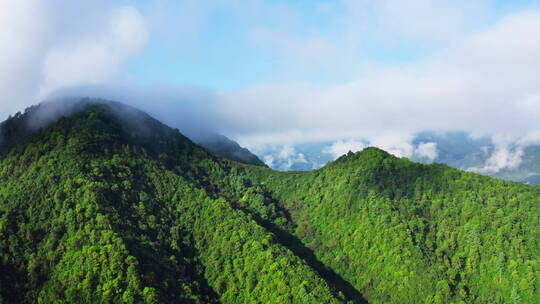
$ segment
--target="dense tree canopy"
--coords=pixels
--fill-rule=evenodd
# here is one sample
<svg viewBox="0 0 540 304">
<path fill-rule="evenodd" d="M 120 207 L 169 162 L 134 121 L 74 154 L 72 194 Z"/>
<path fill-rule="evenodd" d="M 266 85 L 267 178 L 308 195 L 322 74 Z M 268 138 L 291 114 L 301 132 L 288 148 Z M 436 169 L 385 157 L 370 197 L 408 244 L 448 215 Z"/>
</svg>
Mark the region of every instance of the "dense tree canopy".
<svg viewBox="0 0 540 304">
<path fill-rule="evenodd" d="M 373 148 L 344 156 L 319 170 L 308 172 L 277 172 L 265 167 L 246 165 L 211 155 L 174 130 L 144 114 L 115 103 L 85 103 L 84 107 L 39 130 L 27 128 L 33 113 L 19 114 L 1 125 L 3 141 L 0 145 L 0 303 L 366 303 L 471 303 L 538 303 L 540 296 L 540 188 L 498 180 L 440 165 L 420 165 Z"/>
</svg>

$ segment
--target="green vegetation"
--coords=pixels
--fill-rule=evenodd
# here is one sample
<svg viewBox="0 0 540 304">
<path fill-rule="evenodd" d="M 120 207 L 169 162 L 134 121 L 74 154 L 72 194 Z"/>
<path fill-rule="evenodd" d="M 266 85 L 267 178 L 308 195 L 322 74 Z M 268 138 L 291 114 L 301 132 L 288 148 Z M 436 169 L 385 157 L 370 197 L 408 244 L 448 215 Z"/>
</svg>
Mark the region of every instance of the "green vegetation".
<svg viewBox="0 0 540 304">
<path fill-rule="evenodd" d="M 345 156 L 319 170 L 308 172 L 277 172 L 262 166 L 247 165 L 214 156 L 171 129 L 144 114 L 114 103 L 84 105 L 82 109 L 36 131 L 26 129 L 32 113 L 18 115 L 2 125 L 4 141 L 0 148 L 0 303 L 365 303 L 364 297 L 370 303 L 538 303 L 540 296 L 540 188 L 497 180 L 440 165 L 423 165 L 400 159 L 374 148 Z"/>
<path fill-rule="evenodd" d="M 537 303 L 540 298 L 540 189 L 516 183 L 507 182 L 457 170 L 443 165 L 423 165 L 396 158 L 376 148 L 368 148 L 362 152 L 341 158 L 322 169 L 311 173 L 257 173 L 258 179 L 290 213 L 292 220 L 296 225 L 294 232 L 316 254 L 317 258 L 346 279 L 372 303 Z"/>
</svg>

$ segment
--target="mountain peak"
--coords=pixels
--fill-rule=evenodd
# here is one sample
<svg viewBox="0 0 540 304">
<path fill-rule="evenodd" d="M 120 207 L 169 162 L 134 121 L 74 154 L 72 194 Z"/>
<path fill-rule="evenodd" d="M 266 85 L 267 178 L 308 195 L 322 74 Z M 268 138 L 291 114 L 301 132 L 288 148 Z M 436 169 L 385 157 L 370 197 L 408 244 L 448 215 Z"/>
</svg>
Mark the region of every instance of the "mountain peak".
<svg viewBox="0 0 540 304">
<path fill-rule="evenodd" d="M 75 117 L 79 120 L 83 121 L 94 118 L 100 117 L 102 124 L 106 120 L 111 124 L 113 119 L 118 122 L 116 128 L 118 132 L 123 132 L 123 138 L 131 137 L 141 143 L 145 142 L 149 145 L 152 141 L 156 147 L 167 141 L 164 137 L 173 135 L 178 136 L 184 141 L 190 141 L 177 130 L 166 126 L 143 111 L 123 103 L 101 99 L 83 98 L 51 101 L 27 108 L 23 114 L 19 113 L 0 124 L 0 154 L 11 146 L 24 141 L 24 139 L 37 131 L 50 125 L 63 118 Z M 211 153 L 232 160 L 255 165 L 265 166 L 266 165 L 247 149 L 241 147 L 235 142 L 221 135 L 211 134 L 201 138 L 198 143 Z"/>
<path fill-rule="evenodd" d="M 349 151 L 348 153 L 341 156 L 336 159 L 333 163 L 337 164 L 342 163 L 347 164 L 352 162 L 365 161 L 380 161 L 387 158 L 398 159 L 395 156 L 381 149 L 376 147 L 370 146 L 356 152 Z"/>
</svg>

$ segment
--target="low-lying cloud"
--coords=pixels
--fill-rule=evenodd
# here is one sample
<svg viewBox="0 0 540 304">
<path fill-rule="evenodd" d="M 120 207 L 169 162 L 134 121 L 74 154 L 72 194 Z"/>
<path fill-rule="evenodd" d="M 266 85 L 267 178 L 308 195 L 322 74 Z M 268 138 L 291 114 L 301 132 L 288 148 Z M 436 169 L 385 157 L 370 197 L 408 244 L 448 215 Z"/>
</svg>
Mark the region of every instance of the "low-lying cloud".
<svg viewBox="0 0 540 304">
<path fill-rule="evenodd" d="M 132 106 L 144 111 L 168 125 L 177 128 L 187 135 L 194 139 L 198 139 L 211 133 L 220 133 L 220 114 L 215 109 L 218 102 L 213 92 L 209 90 L 190 86 L 183 86 L 160 84 L 147 85 L 124 82 L 119 83 L 73 86 L 54 91 L 48 96 L 48 100 L 55 100 L 66 96 L 71 98 L 82 97 L 88 97 L 121 102 Z"/>
<path fill-rule="evenodd" d="M 415 151 L 416 155 L 421 158 L 427 159 L 429 161 L 434 161 L 438 156 L 437 143 L 433 142 L 426 142 L 428 143 L 423 143 L 419 144 Z"/>
<path fill-rule="evenodd" d="M 263 161 L 270 167 L 285 171 L 290 170 L 296 165 L 304 165 L 309 164 L 304 154 L 297 152 L 295 148 L 291 145 L 284 145 L 282 146 L 274 146 L 272 151 L 267 150 L 263 152 L 258 150 L 258 152 L 263 154 Z M 317 169 L 315 168 L 308 168 L 311 169 Z"/>
<path fill-rule="evenodd" d="M 365 142 L 353 140 L 340 140 L 335 142 L 330 146 L 324 149 L 323 152 L 332 155 L 333 158 L 336 159 L 341 156 L 349 152 L 355 152 L 363 150 L 366 146 Z"/>
<path fill-rule="evenodd" d="M 485 174 L 494 174 L 502 170 L 510 170 L 518 168 L 523 164 L 523 157 L 528 147 L 540 145 L 540 133 L 537 131 L 528 133 L 527 136 L 517 137 L 497 135 L 492 136 L 492 140 L 494 148 L 492 152 L 482 167 L 477 167 L 469 168 L 469 170 Z"/>
</svg>

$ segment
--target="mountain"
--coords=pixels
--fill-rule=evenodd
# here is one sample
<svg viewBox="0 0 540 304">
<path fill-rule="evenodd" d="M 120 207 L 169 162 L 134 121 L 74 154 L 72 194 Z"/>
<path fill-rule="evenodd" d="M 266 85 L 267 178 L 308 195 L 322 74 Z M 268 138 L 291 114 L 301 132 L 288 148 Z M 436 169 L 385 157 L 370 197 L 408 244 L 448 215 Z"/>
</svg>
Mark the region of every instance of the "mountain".
<svg viewBox="0 0 540 304">
<path fill-rule="evenodd" d="M 0 127 L 0 149 L 3 143 L 17 141 L 18 137 L 22 137 L 26 134 L 30 133 L 40 127 L 48 124 L 62 116 L 79 111 L 90 105 L 101 104 L 107 104 L 118 113 L 124 112 L 124 116 L 129 112 L 134 120 L 140 119 L 136 114 L 141 112 L 127 106 L 105 100 L 84 98 L 80 100 L 75 99 L 59 100 L 40 104 L 36 106 L 29 107 L 24 113 L 18 113 L 4 122 Z M 259 158 L 247 149 L 242 147 L 236 142 L 222 135 L 213 133 L 204 133 L 203 135 L 199 135 L 194 139 L 197 143 L 208 151 L 216 155 L 247 164 L 266 166 Z"/>
<path fill-rule="evenodd" d="M 302 172 L 279 172 L 266 167 L 244 164 L 211 154 L 182 135 L 142 112 L 118 103 L 86 103 L 77 105 L 76 110 L 31 127 L 32 116 L 26 113 L 17 115 L 2 124 L 4 138 L 0 151 L 0 302 L 5 303 L 531 303 L 538 303 L 540 293 L 540 188 L 491 178 L 438 164 L 426 165 L 395 157 L 377 148 L 370 148 L 343 156 L 318 170 Z"/>
<path fill-rule="evenodd" d="M 287 303 L 292 302 L 345 303 L 347 297 L 356 299 L 352 303 L 363 303 L 356 291 L 337 277 L 330 282 L 329 270 L 300 257 L 279 241 L 288 234 L 268 229 L 262 222 L 267 217 L 285 219 L 284 211 L 264 204 L 263 191 L 241 177 L 246 165 L 213 156 L 175 130 L 167 127 L 143 113 L 116 103 L 85 103 L 76 105 L 81 110 L 60 118 L 57 122 L 30 132 L 31 110 L 16 116 L 2 125 L 10 127 L 4 137 L 0 167 L 0 295 L 4 303 L 219 303 Z M 247 202 L 266 214 L 255 215 L 245 209 Z M 305 248 L 297 242 L 295 250 Z M 284 228 L 291 224 L 283 222 Z"/>
<path fill-rule="evenodd" d="M 247 164 L 250 164 L 262 166 L 267 166 L 256 155 L 252 153 L 247 149 L 242 147 L 236 142 L 230 139 L 225 136 L 218 134 L 209 134 L 199 139 L 195 142 L 200 145 L 210 152 L 215 154 L 229 159 Z"/>
</svg>

